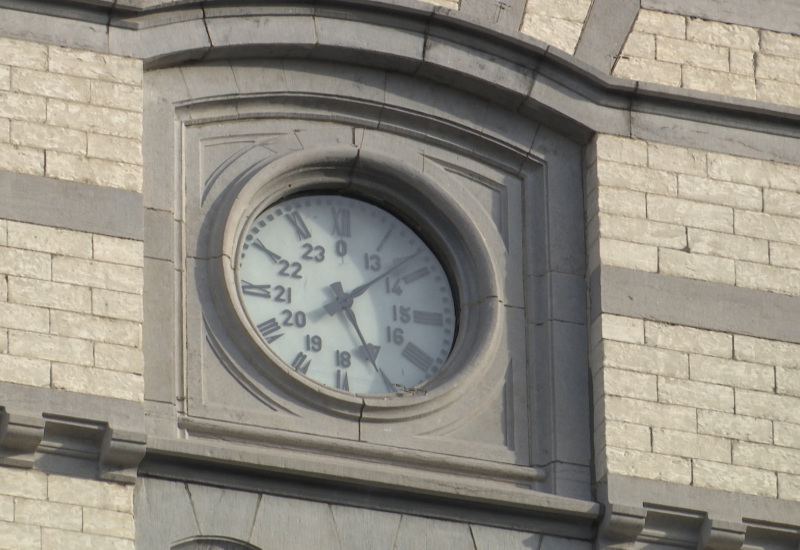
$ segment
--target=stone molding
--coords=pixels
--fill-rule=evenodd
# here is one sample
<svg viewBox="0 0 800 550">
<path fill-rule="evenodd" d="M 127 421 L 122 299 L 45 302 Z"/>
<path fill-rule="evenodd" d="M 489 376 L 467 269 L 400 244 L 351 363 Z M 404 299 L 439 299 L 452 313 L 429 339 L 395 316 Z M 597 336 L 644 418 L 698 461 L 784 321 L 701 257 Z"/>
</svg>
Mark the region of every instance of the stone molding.
<svg viewBox="0 0 800 550">
<path fill-rule="evenodd" d="M 147 444 L 141 404 L 120 400 L 24 386 L 0 382 L 0 395 L 4 396 L 0 402 L 0 464 L 112 481 L 129 484 L 136 481 L 138 465 L 144 457 Z M 98 411 L 102 411 L 105 418 L 98 418 Z"/>
</svg>

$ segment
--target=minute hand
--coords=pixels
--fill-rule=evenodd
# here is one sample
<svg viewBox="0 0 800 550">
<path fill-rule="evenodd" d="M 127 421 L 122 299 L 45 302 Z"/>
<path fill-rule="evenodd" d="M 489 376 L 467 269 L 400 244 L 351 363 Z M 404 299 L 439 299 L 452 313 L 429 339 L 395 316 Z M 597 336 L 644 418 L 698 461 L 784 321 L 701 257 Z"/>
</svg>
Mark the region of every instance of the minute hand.
<svg viewBox="0 0 800 550">
<path fill-rule="evenodd" d="M 348 293 L 344 293 L 337 297 L 336 301 L 329 303 L 324 306 L 326 311 L 329 315 L 334 315 L 339 311 L 352 304 L 352 300 L 363 294 L 374 284 L 402 266 L 420 254 L 423 250 L 421 249 L 416 252 L 404 258 L 395 260 L 394 265 L 373 279 L 357 287 Z"/>
<path fill-rule="evenodd" d="M 350 298 L 355 298 L 361 295 L 371 286 L 379 280 L 385 277 L 420 254 L 422 250 L 418 250 L 417 252 L 399 260 L 395 260 L 395 264 L 383 273 L 371 280 L 353 289 L 349 294 Z"/>
</svg>

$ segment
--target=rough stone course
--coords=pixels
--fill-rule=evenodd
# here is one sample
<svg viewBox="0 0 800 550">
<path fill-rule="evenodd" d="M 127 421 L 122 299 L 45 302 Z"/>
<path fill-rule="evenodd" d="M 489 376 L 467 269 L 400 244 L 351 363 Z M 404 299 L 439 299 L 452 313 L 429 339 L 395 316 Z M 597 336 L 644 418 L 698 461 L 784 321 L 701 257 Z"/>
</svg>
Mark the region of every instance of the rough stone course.
<svg viewBox="0 0 800 550">
<path fill-rule="evenodd" d="M 712 21 L 676 14 L 642 9 L 612 71 L 612 75 L 643 81 L 737 97 L 800 107 L 800 37 L 753 27 Z"/>
</svg>

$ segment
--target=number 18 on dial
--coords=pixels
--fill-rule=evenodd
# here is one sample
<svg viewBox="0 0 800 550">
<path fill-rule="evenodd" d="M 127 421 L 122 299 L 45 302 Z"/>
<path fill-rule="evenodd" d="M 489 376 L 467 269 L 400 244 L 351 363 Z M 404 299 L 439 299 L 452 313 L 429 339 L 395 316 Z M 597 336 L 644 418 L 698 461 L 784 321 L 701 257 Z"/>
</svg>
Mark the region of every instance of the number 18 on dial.
<svg viewBox="0 0 800 550">
<path fill-rule="evenodd" d="M 239 298 L 258 337 L 294 372 L 329 387 L 350 393 L 381 394 L 415 390 L 441 370 L 452 348 L 457 328 L 457 313 L 450 281 L 436 256 L 415 232 L 388 212 L 368 202 L 337 195 L 304 195 L 277 203 L 257 215 L 243 233 L 238 269 Z"/>
</svg>

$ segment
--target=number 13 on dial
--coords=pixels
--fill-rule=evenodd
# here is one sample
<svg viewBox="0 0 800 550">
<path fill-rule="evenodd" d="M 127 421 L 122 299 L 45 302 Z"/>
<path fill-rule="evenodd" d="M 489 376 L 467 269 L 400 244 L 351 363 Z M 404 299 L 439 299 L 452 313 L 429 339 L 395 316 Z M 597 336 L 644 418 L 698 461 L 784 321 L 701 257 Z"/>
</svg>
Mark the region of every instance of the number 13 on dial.
<svg viewBox="0 0 800 550">
<path fill-rule="evenodd" d="M 416 389 L 441 370 L 453 346 L 457 328 L 457 314 L 453 289 L 446 273 L 436 256 L 417 234 L 397 218 L 371 203 L 340 195 L 304 195 L 279 202 L 256 215 L 242 235 L 237 276 L 239 298 L 258 337 L 295 373 L 344 392 L 363 394 L 383 394 Z"/>
</svg>

